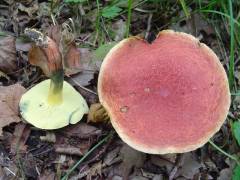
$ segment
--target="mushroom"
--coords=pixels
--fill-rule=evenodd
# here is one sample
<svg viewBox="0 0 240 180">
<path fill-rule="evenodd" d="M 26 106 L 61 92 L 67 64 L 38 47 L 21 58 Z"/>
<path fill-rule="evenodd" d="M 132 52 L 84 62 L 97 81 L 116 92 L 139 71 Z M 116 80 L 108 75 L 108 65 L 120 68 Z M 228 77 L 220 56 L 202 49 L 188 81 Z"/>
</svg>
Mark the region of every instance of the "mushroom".
<svg viewBox="0 0 240 180">
<path fill-rule="evenodd" d="M 160 32 L 155 41 L 151 44 L 137 37 L 131 37 L 120 42 L 108 53 L 104 60 L 100 70 L 98 82 L 98 92 L 100 101 L 107 111 L 110 117 L 113 126 L 122 140 L 132 147 L 140 151 L 153 154 L 182 153 L 194 150 L 202 146 L 219 130 L 226 118 L 230 105 L 230 94 L 227 76 L 224 69 L 215 53 L 207 46 L 191 35 L 180 32 L 175 32 L 171 30 L 165 30 Z"/>
<path fill-rule="evenodd" d="M 50 79 L 45 80 L 36 85 L 26 92 L 21 98 L 19 105 L 20 109 L 20 113 L 24 119 L 31 124 L 39 128 L 44 129 L 57 129 L 65 126 L 69 124 L 74 124 L 81 120 L 84 114 L 88 113 L 88 106 L 86 102 L 82 96 L 68 83 L 64 81 L 63 56 L 60 52 L 56 43 L 52 39 L 48 37 L 42 38 L 42 40 L 45 38 L 44 44 L 38 45 L 33 45 L 28 54 L 30 63 L 39 66 L 43 71 Z M 72 58 L 76 60 L 76 57 Z"/>
</svg>

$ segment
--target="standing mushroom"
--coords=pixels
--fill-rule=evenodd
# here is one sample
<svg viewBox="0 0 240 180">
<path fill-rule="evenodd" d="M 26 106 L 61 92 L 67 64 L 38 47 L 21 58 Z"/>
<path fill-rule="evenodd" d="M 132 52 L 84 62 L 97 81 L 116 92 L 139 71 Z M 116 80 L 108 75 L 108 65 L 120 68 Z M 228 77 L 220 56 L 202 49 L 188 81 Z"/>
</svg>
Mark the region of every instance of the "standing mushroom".
<svg viewBox="0 0 240 180">
<path fill-rule="evenodd" d="M 207 46 L 191 35 L 180 32 L 176 32 L 169 30 L 161 31 L 156 39 L 151 45 L 139 38 L 133 37 L 123 40 L 112 49 L 105 58 L 100 71 L 98 85 L 98 92 L 100 101 L 107 111 L 110 117 L 113 126 L 123 141 L 139 151 L 155 154 L 176 153 L 181 153 L 191 151 L 202 146 L 218 131 L 225 120 L 230 106 L 230 93 L 228 85 L 228 80 L 224 69 L 215 53 Z"/>
<path fill-rule="evenodd" d="M 88 113 L 88 106 L 86 102 L 82 96 L 68 83 L 64 79 L 64 61 L 74 61 L 79 59 L 81 57 L 73 57 L 72 54 L 68 54 L 74 51 L 72 50 L 66 51 L 65 54 L 61 54 L 57 43 L 47 36 L 44 36 L 39 32 L 33 29 L 26 29 L 26 34 L 34 37 L 34 41 L 38 40 L 37 41 L 30 50 L 28 56 L 30 63 L 34 65 L 39 66 L 43 71 L 50 79 L 41 82 L 33 87 L 24 94 L 21 99 L 19 105 L 21 114 L 24 119 L 31 124 L 39 128 L 44 129 L 56 129 L 61 128 L 70 124 L 74 124 L 81 120 L 84 114 Z M 64 59 L 65 55 L 67 57 L 71 57 L 73 59 Z M 73 53 L 76 55 L 76 52 Z"/>
</svg>

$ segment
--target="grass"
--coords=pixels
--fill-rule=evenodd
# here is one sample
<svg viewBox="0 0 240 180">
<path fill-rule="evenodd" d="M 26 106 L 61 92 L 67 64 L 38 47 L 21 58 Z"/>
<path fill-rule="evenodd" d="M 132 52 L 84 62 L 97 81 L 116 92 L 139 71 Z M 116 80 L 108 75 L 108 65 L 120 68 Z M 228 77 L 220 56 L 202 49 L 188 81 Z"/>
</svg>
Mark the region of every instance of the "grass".
<svg viewBox="0 0 240 180">
<path fill-rule="evenodd" d="M 130 26 L 131 21 L 132 7 L 132 0 L 128 0 L 128 9 L 127 22 L 126 35 L 124 36 L 128 37 L 129 36 Z"/>
<path fill-rule="evenodd" d="M 234 50 L 235 52 L 234 45 L 234 27 L 233 14 L 232 1 L 230 0 L 228 0 L 229 7 L 230 21 L 230 54 L 229 71 L 229 85 L 231 90 L 233 90 L 234 86 Z"/>
<path fill-rule="evenodd" d="M 240 165 L 240 163 L 239 158 L 235 156 L 228 153 L 214 143 L 213 141 L 209 140 L 209 143 L 216 149 L 224 155 L 226 156 L 237 163 L 237 165 Z"/>
<path fill-rule="evenodd" d="M 61 179 L 62 180 L 67 180 L 69 176 L 82 162 L 95 150 L 104 143 L 111 137 L 113 136 L 113 133 L 112 132 L 110 133 L 104 138 L 100 141 L 87 152 L 74 166 L 70 168 L 67 172 Z"/>
<path fill-rule="evenodd" d="M 187 6 L 186 7 L 186 3 L 185 0 L 180 0 L 180 3 L 184 12 L 185 15 L 188 19 L 190 17 L 190 13 Z"/>
</svg>

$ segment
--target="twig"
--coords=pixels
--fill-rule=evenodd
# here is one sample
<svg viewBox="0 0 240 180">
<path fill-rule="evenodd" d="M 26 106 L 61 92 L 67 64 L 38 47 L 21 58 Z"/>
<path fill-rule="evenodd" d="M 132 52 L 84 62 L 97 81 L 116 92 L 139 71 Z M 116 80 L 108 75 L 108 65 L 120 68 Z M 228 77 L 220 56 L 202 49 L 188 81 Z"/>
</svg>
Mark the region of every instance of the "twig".
<svg viewBox="0 0 240 180">
<path fill-rule="evenodd" d="M 8 171 L 14 176 L 16 176 L 16 174 L 11 170 L 7 167 L 3 167 Z"/>
<path fill-rule="evenodd" d="M 82 89 L 86 91 L 95 95 L 99 95 L 97 93 L 89 89 L 84 87 L 84 86 L 81 85 L 76 81 L 72 78 L 70 76 L 70 79 Z"/>
<path fill-rule="evenodd" d="M 153 15 L 154 14 L 150 13 L 148 18 L 147 27 L 146 34 L 145 35 L 145 39 L 147 39 L 149 35 L 149 33 L 151 29 L 151 24 Z"/>
<path fill-rule="evenodd" d="M 56 21 L 54 16 L 52 15 L 54 14 L 51 14 L 51 18 L 54 26 L 56 25 Z"/>
<path fill-rule="evenodd" d="M 63 146 L 65 147 L 56 147 L 55 152 L 62 154 L 74 155 L 81 156 L 83 155 L 83 153 L 79 148 L 73 147 L 67 147 Z"/>
</svg>

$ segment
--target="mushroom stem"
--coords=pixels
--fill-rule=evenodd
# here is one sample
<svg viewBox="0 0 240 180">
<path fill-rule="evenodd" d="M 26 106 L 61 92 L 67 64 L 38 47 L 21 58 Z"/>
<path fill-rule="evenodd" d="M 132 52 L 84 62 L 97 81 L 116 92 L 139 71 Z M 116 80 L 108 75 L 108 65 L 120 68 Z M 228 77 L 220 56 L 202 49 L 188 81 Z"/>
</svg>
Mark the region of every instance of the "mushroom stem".
<svg viewBox="0 0 240 180">
<path fill-rule="evenodd" d="M 51 105 L 57 105 L 61 104 L 63 100 L 62 93 L 63 85 L 64 75 L 63 70 L 58 70 L 58 71 L 52 74 L 50 78 L 51 78 L 50 86 L 48 96 L 48 103 Z"/>
</svg>

